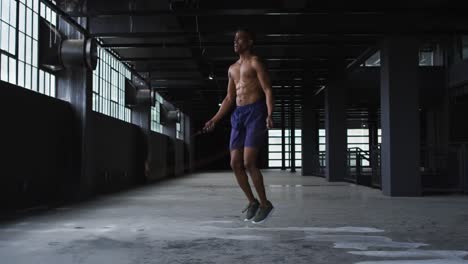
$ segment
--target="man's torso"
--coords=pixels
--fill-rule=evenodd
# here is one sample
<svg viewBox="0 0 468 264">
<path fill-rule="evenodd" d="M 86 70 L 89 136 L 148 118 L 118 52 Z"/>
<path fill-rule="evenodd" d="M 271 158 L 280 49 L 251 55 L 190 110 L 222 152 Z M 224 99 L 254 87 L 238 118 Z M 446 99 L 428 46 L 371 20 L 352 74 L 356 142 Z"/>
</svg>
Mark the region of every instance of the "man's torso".
<svg viewBox="0 0 468 264">
<path fill-rule="evenodd" d="M 257 101 L 263 97 L 263 91 L 259 81 L 257 77 L 257 73 L 252 64 L 252 60 L 257 60 L 257 57 L 250 57 L 252 58 L 246 59 L 242 62 L 238 61 L 232 65 L 229 70 L 230 75 L 234 82 L 236 89 L 236 105 L 241 106 L 251 104 Z"/>
</svg>

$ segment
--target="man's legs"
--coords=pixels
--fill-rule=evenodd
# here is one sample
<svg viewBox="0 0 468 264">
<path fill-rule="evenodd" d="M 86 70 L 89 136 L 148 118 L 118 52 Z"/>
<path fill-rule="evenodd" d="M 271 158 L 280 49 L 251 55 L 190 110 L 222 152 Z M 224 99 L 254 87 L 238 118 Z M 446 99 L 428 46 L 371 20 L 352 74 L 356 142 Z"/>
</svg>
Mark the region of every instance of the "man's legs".
<svg viewBox="0 0 468 264">
<path fill-rule="evenodd" d="M 249 184 L 248 177 L 245 170 L 244 165 L 243 158 L 244 160 L 243 154 L 243 150 L 241 149 L 235 149 L 231 150 L 231 167 L 233 170 L 239 185 L 244 192 L 248 199 L 250 203 L 253 203 L 255 200 L 253 193 Z"/>
<path fill-rule="evenodd" d="M 249 174 L 252 180 L 260 200 L 260 207 L 264 207 L 268 206 L 265 189 L 263 180 L 263 176 L 260 170 L 257 166 L 257 161 L 259 150 L 256 148 L 248 147 L 244 147 L 244 166 L 246 170 Z"/>
</svg>

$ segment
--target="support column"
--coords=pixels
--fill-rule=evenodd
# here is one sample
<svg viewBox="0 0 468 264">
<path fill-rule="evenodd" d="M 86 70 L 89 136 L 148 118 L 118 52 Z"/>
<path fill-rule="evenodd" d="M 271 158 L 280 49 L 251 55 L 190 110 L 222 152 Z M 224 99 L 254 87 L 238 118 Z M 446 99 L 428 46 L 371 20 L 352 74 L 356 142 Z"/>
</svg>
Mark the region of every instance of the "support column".
<svg viewBox="0 0 468 264">
<path fill-rule="evenodd" d="M 382 190 L 385 195 L 396 196 L 421 196 L 421 181 L 419 169 L 420 153 L 420 128 L 418 82 L 418 42 L 415 37 L 399 36 L 386 36 L 383 41 L 381 52 L 381 102 L 382 148 L 381 156 L 382 182 Z"/>
<path fill-rule="evenodd" d="M 344 179 L 347 169 L 346 157 L 347 153 L 346 124 L 346 115 L 345 96 L 346 90 L 344 85 L 345 83 L 345 70 L 346 68 L 345 59 L 342 55 L 342 48 L 337 48 L 330 57 L 329 62 L 330 75 L 329 76 L 329 82 L 325 90 L 325 118 L 326 140 L 326 162 L 327 166 L 326 171 L 326 179 L 329 181 L 340 181 Z"/>
<path fill-rule="evenodd" d="M 286 170 L 285 161 L 285 138 L 286 140 L 285 133 L 285 122 L 286 124 L 285 117 L 285 112 L 284 99 L 282 99 L 281 102 L 281 131 L 282 129 L 281 138 L 281 142 L 282 153 L 281 151 L 282 163 L 281 170 Z"/>
<path fill-rule="evenodd" d="M 155 174 L 155 167 L 152 163 L 153 157 L 151 146 L 151 101 L 149 101 L 145 104 L 143 104 L 133 107 L 131 113 L 131 119 L 132 123 L 138 126 L 140 130 L 140 136 L 141 140 L 139 143 L 140 147 L 139 150 L 143 153 L 139 153 L 138 161 L 142 161 L 144 163 L 138 165 L 138 175 L 142 175 L 142 177 L 138 177 L 138 181 L 142 183 L 150 180 L 155 177 L 151 174 Z M 149 87 L 139 87 L 138 89 L 144 90 L 149 97 L 151 91 Z M 138 82 L 135 76 L 133 82 Z"/>
<path fill-rule="evenodd" d="M 294 86 L 291 86 L 290 99 L 290 169 L 291 172 L 296 172 L 295 161 L 295 112 L 294 91 Z"/>
<path fill-rule="evenodd" d="M 377 110 L 374 108 L 369 108 L 368 111 L 368 121 L 369 135 L 369 139 L 370 151 L 372 157 L 373 147 L 374 147 L 378 145 L 378 121 Z"/>
<path fill-rule="evenodd" d="M 86 68 L 68 68 L 60 72 L 56 75 L 57 79 L 57 98 L 69 102 L 75 114 L 73 132 L 73 143 L 71 153 L 73 162 L 72 167 L 72 175 L 66 176 L 68 180 L 64 180 L 64 191 L 71 200 L 82 200 L 91 196 L 94 192 L 95 184 L 90 167 L 90 163 L 91 155 L 89 147 L 92 143 L 92 129 L 93 125 L 92 116 L 92 71 Z M 73 27 L 61 19 L 58 20 L 60 30 L 69 37 L 79 39 L 81 34 Z M 86 25 L 86 20 L 78 20 L 80 24 Z"/>
<path fill-rule="evenodd" d="M 302 175 L 305 176 L 316 175 L 320 172 L 319 155 L 319 137 L 318 133 L 319 129 L 319 119 L 317 111 L 314 108 L 312 101 L 314 95 L 310 92 L 306 91 L 304 95 L 304 103 L 302 107 Z"/>
</svg>

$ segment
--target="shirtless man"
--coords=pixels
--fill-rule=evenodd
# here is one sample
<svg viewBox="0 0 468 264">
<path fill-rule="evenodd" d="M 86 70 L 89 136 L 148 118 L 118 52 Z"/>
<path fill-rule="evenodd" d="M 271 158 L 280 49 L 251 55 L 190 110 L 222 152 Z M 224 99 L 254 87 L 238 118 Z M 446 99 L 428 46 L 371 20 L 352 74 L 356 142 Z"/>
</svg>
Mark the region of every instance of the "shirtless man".
<svg viewBox="0 0 468 264">
<path fill-rule="evenodd" d="M 267 200 L 262 175 L 256 164 L 260 147 L 262 146 L 267 130 L 273 127 L 272 116 L 274 101 L 269 77 L 265 67 L 257 56 L 252 53 L 254 38 L 253 34 L 246 29 L 237 30 L 234 41 L 234 50 L 239 56 L 239 60 L 230 66 L 228 73 L 228 83 L 227 94 L 218 112 L 205 124 L 204 131 L 212 131 L 215 126 L 236 102 L 236 108 L 232 114 L 231 119 L 232 130 L 230 139 L 231 165 L 238 183 L 250 202 L 243 212 L 247 211 L 245 221 L 251 221 L 255 223 L 260 223 L 266 220 L 273 210 L 273 204 Z M 249 184 L 247 173 L 249 174 L 253 182 L 260 201 L 255 198 Z"/>
</svg>

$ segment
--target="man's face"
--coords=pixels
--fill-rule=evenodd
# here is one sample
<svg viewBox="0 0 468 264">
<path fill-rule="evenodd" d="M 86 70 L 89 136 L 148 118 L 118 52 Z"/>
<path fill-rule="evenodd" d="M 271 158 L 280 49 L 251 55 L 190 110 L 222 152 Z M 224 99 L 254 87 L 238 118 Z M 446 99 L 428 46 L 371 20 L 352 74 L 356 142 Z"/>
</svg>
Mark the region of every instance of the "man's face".
<svg viewBox="0 0 468 264">
<path fill-rule="evenodd" d="M 252 44 L 252 41 L 247 33 L 242 31 L 237 31 L 234 40 L 234 51 L 237 53 L 242 53 L 245 51 L 250 49 Z"/>
</svg>

